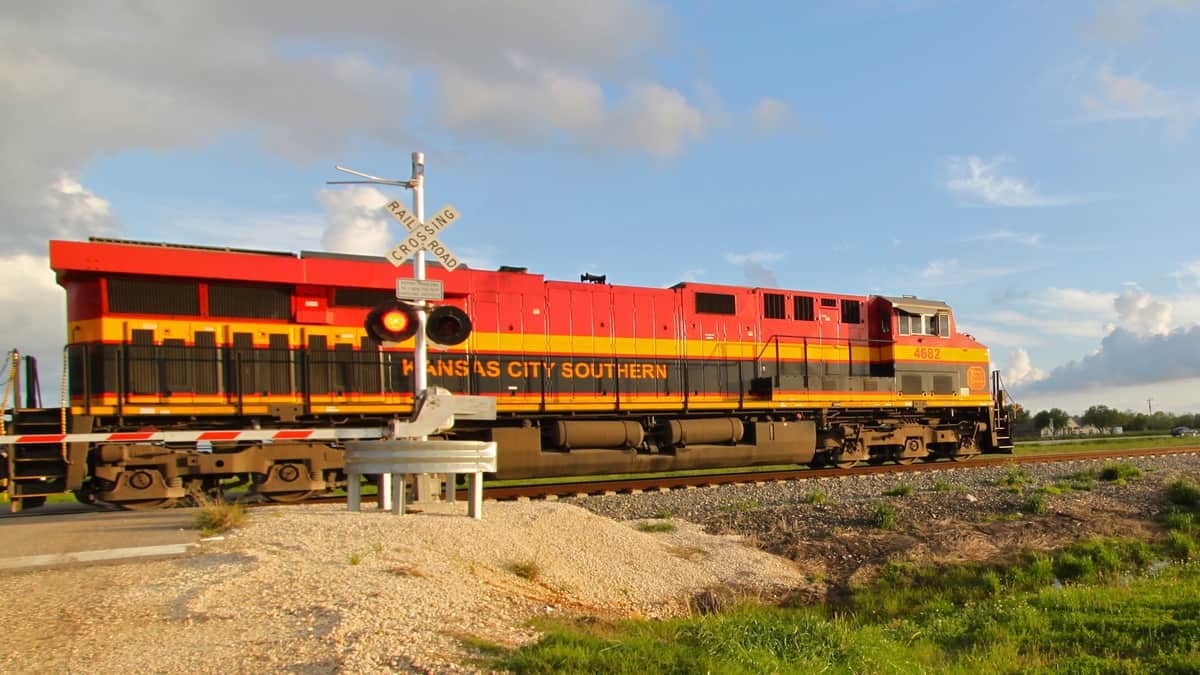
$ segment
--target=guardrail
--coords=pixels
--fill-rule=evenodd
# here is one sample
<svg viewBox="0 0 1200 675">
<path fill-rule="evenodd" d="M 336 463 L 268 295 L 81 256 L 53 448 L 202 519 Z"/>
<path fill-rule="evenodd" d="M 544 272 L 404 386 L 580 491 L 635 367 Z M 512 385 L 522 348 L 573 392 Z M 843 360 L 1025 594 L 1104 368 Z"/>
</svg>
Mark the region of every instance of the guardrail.
<svg viewBox="0 0 1200 675">
<path fill-rule="evenodd" d="M 403 477 L 407 474 L 447 474 L 447 494 L 452 496 L 456 474 L 468 474 L 468 516 L 478 519 L 482 517 L 483 473 L 497 471 L 497 446 L 496 442 L 435 440 L 391 440 L 346 442 L 345 469 L 347 476 L 347 499 L 349 511 L 360 511 L 361 492 L 360 477 L 366 474 L 391 475 L 391 511 L 398 515 L 405 513 L 405 484 Z"/>
</svg>

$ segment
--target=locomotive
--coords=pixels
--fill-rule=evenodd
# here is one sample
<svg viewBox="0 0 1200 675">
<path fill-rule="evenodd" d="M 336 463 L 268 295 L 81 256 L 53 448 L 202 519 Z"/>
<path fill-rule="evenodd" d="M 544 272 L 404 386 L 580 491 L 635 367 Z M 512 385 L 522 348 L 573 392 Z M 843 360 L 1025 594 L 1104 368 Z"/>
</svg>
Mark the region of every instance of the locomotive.
<svg viewBox="0 0 1200 675">
<path fill-rule="evenodd" d="M 1013 451 L 1005 397 L 984 345 L 957 329 L 953 310 L 944 302 L 910 296 L 857 295 L 686 282 L 665 289 L 608 283 L 607 278 L 582 274 L 579 282 L 550 280 L 521 267 L 449 270 L 431 264 L 427 278 L 441 280 L 445 294 L 429 324 L 428 386 L 496 398 L 496 420 L 461 420 L 446 437 L 497 442 L 498 468 L 493 480 L 780 465 L 849 467 L 861 463 L 963 460 L 978 454 Z M 67 433 L 61 443 L 19 443 L 5 447 L 8 492 L 16 505 L 30 506 L 59 491 L 130 508 L 156 508 L 217 491 L 235 477 L 269 500 L 296 501 L 345 485 L 340 441 L 312 439 L 300 430 L 382 426 L 413 412 L 414 344 L 410 308 L 396 299 L 396 280 L 413 274 L 380 257 L 314 252 L 279 252 L 94 238 L 84 241 L 50 241 L 50 265 L 66 293 L 67 323 L 61 408 L 13 408 L 10 433 Z M 210 430 L 182 441 L 141 442 L 149 433 Z M 236 430 L 275 430 L 248 440 Z"/>
</svg>

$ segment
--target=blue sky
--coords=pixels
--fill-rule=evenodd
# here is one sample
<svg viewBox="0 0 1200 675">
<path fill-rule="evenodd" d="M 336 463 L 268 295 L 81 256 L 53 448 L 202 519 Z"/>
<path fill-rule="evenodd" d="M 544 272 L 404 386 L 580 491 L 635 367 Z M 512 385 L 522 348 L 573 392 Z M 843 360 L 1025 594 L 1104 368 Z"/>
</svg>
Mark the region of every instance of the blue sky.
<svg viewBox="0 0 1200 675">
<path fill-rule="evenodd" d="M 56 362 L 63 299 L 44 265 L 45 239 L 103 233 L 130 238 L 294 250 L 326 248 L 382 254 L 399 235 L 381 208 L 384 199 L 408 194 L 327 186 L 337 164 L 406 179 L 411 150 L 427 153 L 427 208 L 453 203 L 464 216 L 443 238 L 473 266 L 523 265 L 550 278 L 577 279 L 581 272 L 605 273 L 612 282 L 661 286 L 691 280 L 853 293 L 914 294 L 944 300 L 955 306 L 960 326 L 992 347 L 992 358 L 1025 405 L 1081 411 L 1090 404 L 1200 412 L 1200 248 L 1191 227 L 1199 219 L 1200 87 L 1190 75 L 1200 66 L 1200 6 L 1188 0 L 1000 3 L 860 0 L 824 3 L 594 2 L 395 3 L 365 0 L 284 13 L 281 3 L 147 3 L 139 13 L 117 6 L 64 13 L 48 3 L 8 11 L 0 26 L 0 91 L 11 104 L 0 116 L 8 125 L 0 166 L 10 279 L 0 304 L 39 318 L 14 338 Z"/>
</svg>

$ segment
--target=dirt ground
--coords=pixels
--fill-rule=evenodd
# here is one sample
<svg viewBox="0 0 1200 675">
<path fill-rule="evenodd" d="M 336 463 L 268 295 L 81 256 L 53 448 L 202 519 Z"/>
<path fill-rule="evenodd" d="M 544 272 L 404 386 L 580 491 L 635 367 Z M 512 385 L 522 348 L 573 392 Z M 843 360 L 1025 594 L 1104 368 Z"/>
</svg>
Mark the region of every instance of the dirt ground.
<svg viewBox="0 0 1200 675">
<path fill-rule="evenodd" d="M 981 491 L 924 493 L 851 504 L 783 506 L 742 513 L 714 515 L 704 520 L 708 532 L 740 535 L 760 549 L 793 560 L 815 583 L 805 591 L 803 599 L 816 603 L 842 596 L 852 587 L 869 581 L 887 561 L 904 561 L 920 564 L 1007 561 L 1024 551 L 1055 549 L 1094 537 L 1113 537 L 1149 540 L 1164 533 L 1154 520 L 1165 503 L 1164 479 L 1148 478 L 1122 485 L 1102 485 L 1091 491 L 1046 496 L 1046 512 L 1038 515 L 1023 512 L 1021 507 L 1027 496 L 998 489 L 976 496 Z M 871 512 L 881 501 L 891 506 L 897 516 L 894 529 L 882 529 L 872 522 Z"/>
</svg>

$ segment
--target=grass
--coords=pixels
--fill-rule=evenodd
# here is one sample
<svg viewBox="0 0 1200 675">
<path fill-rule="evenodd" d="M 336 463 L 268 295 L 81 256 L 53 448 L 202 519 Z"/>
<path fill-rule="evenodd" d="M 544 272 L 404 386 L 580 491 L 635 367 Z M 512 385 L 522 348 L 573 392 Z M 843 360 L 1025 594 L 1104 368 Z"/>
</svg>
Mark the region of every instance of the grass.
<svg viewBox="0 0 1200 675">
<path fill-rule="evenodd" d="M 907 496 L 913 494 L 913 487 L 909 484 L 903 483 L 883 492 L 883 495 L 888 496 Z"/>
<path fill-rule="evenodd" d="M 759 501 L 754 499 L 744 499 L 731 504 L 720 507 L 720 511 L 725 512 L 748 512 L 762 508 L 763 504 Z"/>
<path fill-rule="evenodd" d="M 869 519 L 872 525 L 881 529 L 891 530 L 895 528 L 897 521 L 897 515 L 895 510 L 891 505 L 884 503 L 880 503 L 875 505 L 870 515 Z"/>
<path fill-rule="evenodd" d="M 818 490 L 806 494 L 803 500 L 804 503 L 815 505 L 822 505 L 828 503 L 828 497 L 826 493 Z"/>
<path fill-rule="evenodd" d="M 1019 456 L 1045 454 L 1060 454 L 1106 450 L 1117 450 L 1149 448 L 1196 446 L 1199 440 L 1195 438 L 1147 438 L 1131 437 L 1127 438 L 1113 437 L 1102 439 L 1092 439 L 1069 443 L 1017 442 L 1014 454 Z"/>
<path fill-rule="evenodd" d="M 965 486 L 948 483 L 941 480 L 934 482 L 933 491 L 937 492 L 958 491 L 965 490 Z"/>
<path fill-rule="evenodd" d="M 1004 476 L 997 480 L 996 484 L 1007 489 L 1012 492 L 1020 493 L 1032 480 L 1027 470 L 1018 466 L 1009 466 Z"/>
<path fill-rule="evenodd" d="M 1132 464 L 1126 463 L 1109 462 L 1104 465 L 1099 474 L 1100 480 L 1114 483 L 1118 485 L 1123 485 L 1126 481 L 1138 478 L 1142 476 L 1142 471 Z"/>
<path fill-rule="evenodd" d="M 670 522 L 641 522 L 637 524 L 637 529 L 642 532 L 651 533 L 672 532 L 676 530 L 677 528 L 675 524 Z"/>
<path fill-rule="evenodd" d="M 1047 510 L 1046 498 L 1044 492 L 1037 492 L 1027 496 L 1020 509 L 1024 512 L 1033 515 L 1044 515 Z"/>
<path fill-rule="evenodd" d="M 519 673 L 657 673 L 862 672 L 885 673 L 936 672 L 961 673 L 990 672 L 1195 672 L 1199 652 L 1194 639 L 1200 632 L 1200 562 L 1150 567 L 1168 548 L 1139 542 L 1094 539 L 1055 552 L 1025 553 L 1005 565 L 955 565 L 924 567 L 900 563 L 889 564 L 874 582 L 853 590 L 845 602 L 823 607 L 766 607 L 745 600 L 719 612 L 666 621 L 614 621 L 560 618 L 538 624 L 546 634 L 539 642 L 507 652 L 488 651 L 489 666 Z"/>
<path fill-rule="evenodd" d="M 230 503 L 202 498 L 199 503 L 199 509 L 193 521 L 194 528 L 200 530 L 202 536 L 207 537 L 215 536 L 244 524 L 246 517 L 245 507 L 239 503 Z"/>
</svg>

